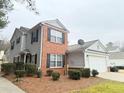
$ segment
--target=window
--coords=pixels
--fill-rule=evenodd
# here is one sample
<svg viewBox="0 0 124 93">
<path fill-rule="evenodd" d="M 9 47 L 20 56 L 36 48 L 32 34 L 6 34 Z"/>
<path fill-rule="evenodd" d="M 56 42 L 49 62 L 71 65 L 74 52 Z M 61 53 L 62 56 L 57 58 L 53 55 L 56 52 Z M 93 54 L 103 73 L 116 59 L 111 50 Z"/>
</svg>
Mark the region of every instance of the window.
<svg viewBox="0 0 124 93">
<path fill-rule="evenodd" d="M 11 50 L 15 49 L 14 48 L 15 41 L 14 40 L 11 44 Z"/>
<path fill-rule="evenodd" d="M 32 58 L 31 64 L 32 62 L 34 65 L 35 61 L 35 55 L 32 55 L 31 59 Z"/>
<path fill-rule="evenodd" d="M 62 67 L 63 65 L 63 55 L 50 54 L 50 67 L 53 68 Z"/>
<path fill-rule="evenodd" d="M 57 55 L 57 66 L 62 66 L 63 58 L 63 56 L 61 55 Z"/>
<path fill-rule="evenodd" d="M 36 42 L 38 42 L 38 38 L 39 30 L 35 30 L 37 31 L 32 31 L 31 36 L 31 43 Z"/>
<path fill-rule="evenodd" d="M 50 67 L 55 67 L 56 65 L 56 55 L 52 54 L 50 56 Z"/>
<path fill-rule="evenodd" d="M 49 41 L 62 44 L 63 42 L 64 44 L 63 40 L 64 42 L 64 33 L 51 29 L 49 29 L 49 33 L 48 38 L 49 36 Z"/>
<path fill-rule="evenodd" d="M 20 42 L 20 37 L 16 39 L 16 44 L 19 44 Z"/>
<path fill-rule="evenodd" d="M 33 55 L 32 55 L 31 59 L 32 57 L 31 61 L 32 59 L 31 63 L 33 64 L 37 64 L 37 54 Z"/>
</svg>

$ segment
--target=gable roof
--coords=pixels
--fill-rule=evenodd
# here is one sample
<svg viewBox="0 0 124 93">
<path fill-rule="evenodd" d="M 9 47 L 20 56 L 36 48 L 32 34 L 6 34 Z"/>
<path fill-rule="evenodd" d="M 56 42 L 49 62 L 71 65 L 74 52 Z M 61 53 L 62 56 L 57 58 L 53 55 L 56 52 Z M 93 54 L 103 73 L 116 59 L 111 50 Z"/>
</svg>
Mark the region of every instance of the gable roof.
<svg viewBox="0 0 124 93">
<path fill-rule="evenodd" d="M 67 30 L 66 27 L 57 19 L 53 20 L 48 20 L 40 22 L 43 24 L 47 24 L 52 26 L 57 27 L 64 30 L 65 31 L 69 32 L 68 28 Z"/>
<path fill-rule="evenodd" d="M 124 52 L 111 52 L 113 53 L 109 53 L 109 58 L 112 59 L 124 59 Z"/>
<path fill-rule="evenodd" d="M 21 26 L 20 28 L 16 28 L 13 34 L 11 40 L 10 38 L 10 42 L 13 38 L 16 32 L 21 32 L 21 33 L 29 31 L 29 28 L 23 27 Z"/>
<path fill-rule="evenodd" d="M 91 41 L 86 42 L 82 45 L 78 44 L 72 45 L 68 47 L 68 51 L 72 51 L 80 49 L 86 49 L 92 45 L 96 42 L 100 40 L 93 40 Z"/>
</svg>

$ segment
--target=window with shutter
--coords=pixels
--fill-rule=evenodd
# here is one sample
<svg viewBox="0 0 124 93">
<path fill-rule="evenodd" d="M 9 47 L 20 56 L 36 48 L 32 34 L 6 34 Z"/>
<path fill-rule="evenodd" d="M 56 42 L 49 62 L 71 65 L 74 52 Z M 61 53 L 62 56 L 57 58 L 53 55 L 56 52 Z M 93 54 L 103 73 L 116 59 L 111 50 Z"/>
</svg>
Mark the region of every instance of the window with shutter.
<svg viewBox="0 0 124 93">
<path fill-rule="evenodd" d="M 46 56 L 49 58 L 46 58 L 50 60 L 47 60 L 47 65 L 49 62 L 49 67 L 52 68 L 59 68 L 63 67 L 64 63 L 64 57 L 63 59 L 64 56 L 60 54 L 56 55 L 58 54 L 49 54 L 49 56 Z"/>
<path fill-rule="evenodd" d="M 37 31 L 32 31 L 31 36 L 31 44 L 34 42 L 38 42 L 38 38 L 39 30 L 35 30 Z"/>
<path fill-rule="evenodd" d="M 52 42 L 57 43 L 63 44 L 65 39 L 64 40 L 65 36 L 64 38 L 64 33 L 60 32 L 56 30 L 52 29 L 49 28 L 48 31 L 48 41 Z"/>
</svg>

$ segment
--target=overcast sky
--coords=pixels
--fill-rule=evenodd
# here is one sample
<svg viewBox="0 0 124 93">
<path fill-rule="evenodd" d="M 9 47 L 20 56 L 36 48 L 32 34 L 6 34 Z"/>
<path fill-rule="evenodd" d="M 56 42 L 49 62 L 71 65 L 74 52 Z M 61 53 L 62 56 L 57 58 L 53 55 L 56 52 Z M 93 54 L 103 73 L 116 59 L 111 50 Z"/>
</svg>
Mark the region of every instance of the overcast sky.
<svg viewBox="0 0 124 93">
<path fill-rule="evenodd" d="M 69 38 L 69 43 L 72 44 L 77 43 L 77 40 L 80 39 L 84 39 L 85 41 L 97 39 L 100 39 L 104 44 L 110 41 L 114 41 L 112 42 L 119 41 L 124 41 L 124 0 L 36 0 L 36 6 L 38 10 L 40 13 L 40 15 L 36 15 L 25 8 L 23 5 L 15 3 L 15 10 L 9 13 L 9 20 L 10 22 L 6 28 L 4 28 L 0 34 L 2 34 L 2 38 L 5 37 L 9 39 L 10 39 L 16 27 L 19 28 L 20 26 L 24 26 L 30 28 L 41 21 L 54 19 L 58 18 L 66 27 L 70 31 Z"/>
</svg>

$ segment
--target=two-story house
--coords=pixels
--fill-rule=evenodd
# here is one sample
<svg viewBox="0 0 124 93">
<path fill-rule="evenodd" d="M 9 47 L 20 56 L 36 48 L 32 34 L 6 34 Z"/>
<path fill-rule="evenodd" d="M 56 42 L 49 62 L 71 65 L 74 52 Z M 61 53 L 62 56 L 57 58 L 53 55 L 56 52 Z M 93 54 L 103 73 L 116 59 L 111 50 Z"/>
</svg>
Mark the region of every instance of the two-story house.
<svg viewBox="0 0 124 93">
<path fill-rule="evenodd" d="M 50 20 L 41 22 L 30 29 L 24 27 L 16 28 L 12 37 L 10 41 L 11 43 L 10 56 L 11 62 L 18 62 L 31 63 L 36 64 L 38 68 L 42 70 L 43 73 L 45 73 L 47 69 L 51 68 L 52 69 L 59 71 L 60 73 L 64 73 L 65 57 L 65 53 L 67 49 L 68 41 L 68 37 L 67 39 L 68 32 L 69 32 L 61 22 L 57 19 L 55 20 Z"/>
</svg>

